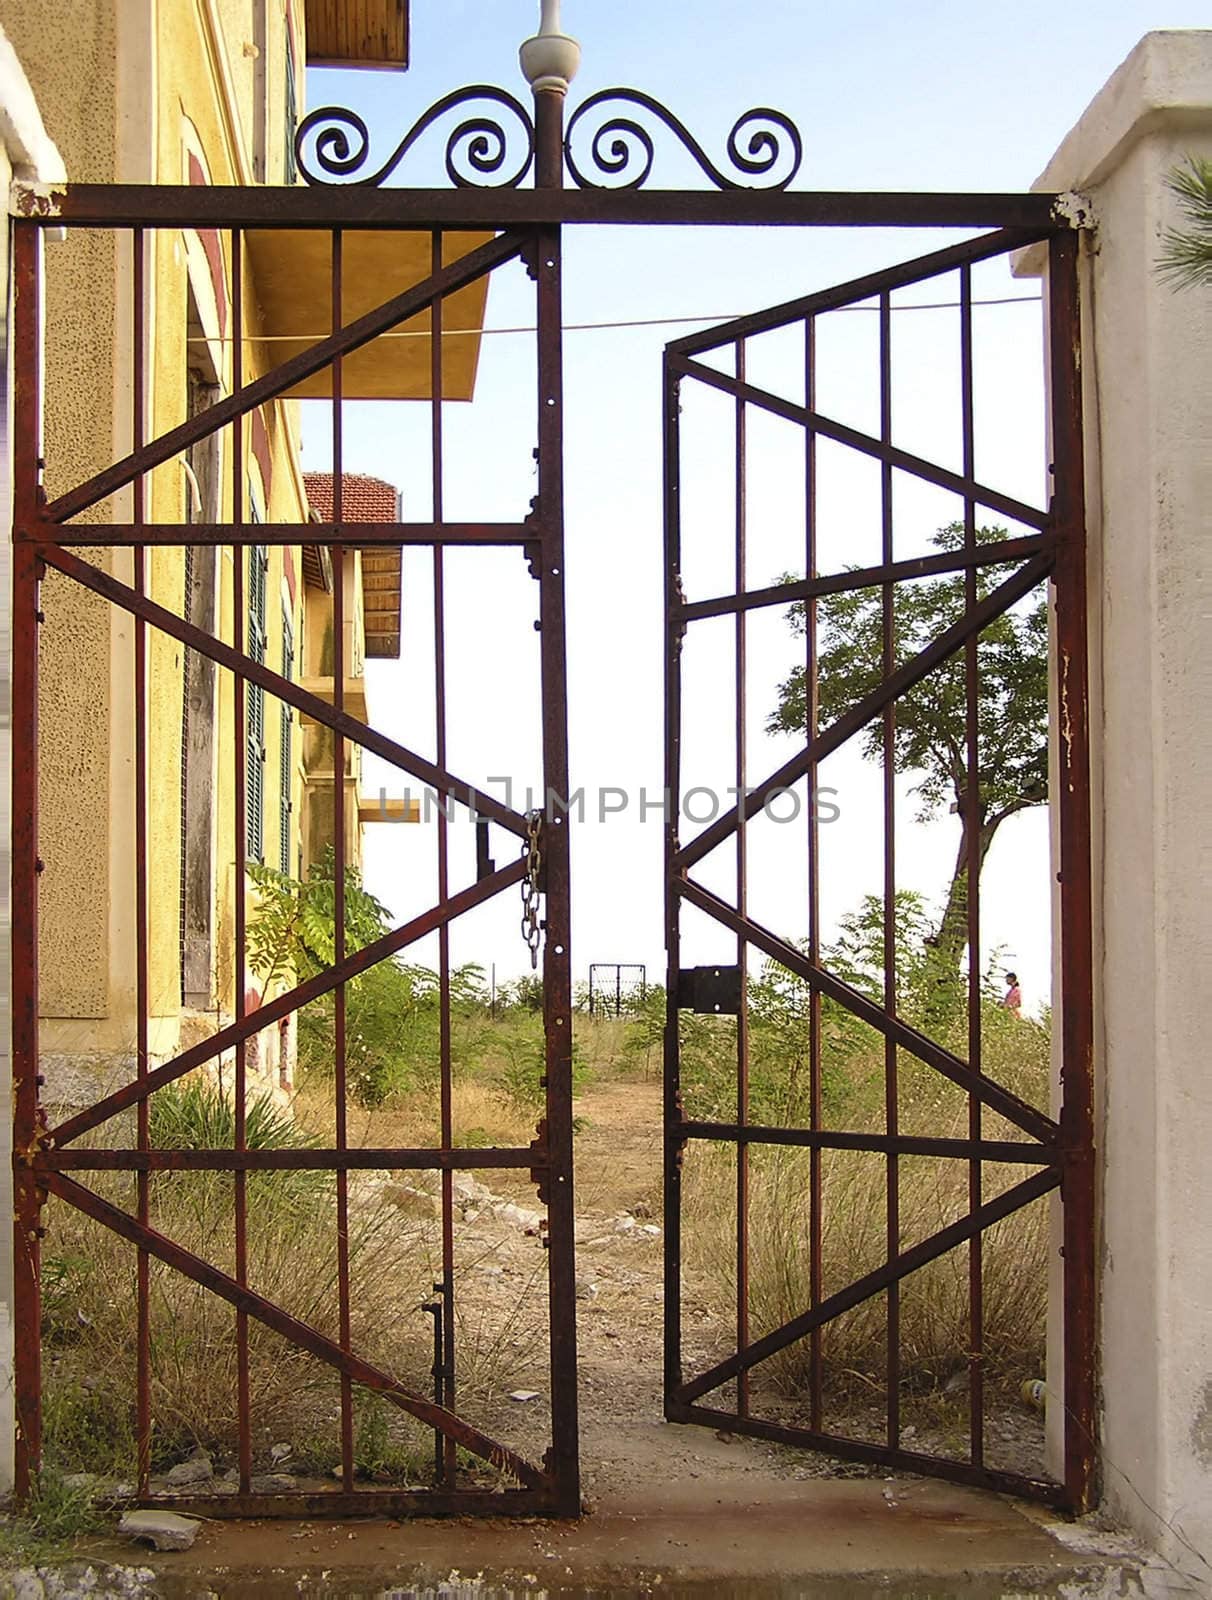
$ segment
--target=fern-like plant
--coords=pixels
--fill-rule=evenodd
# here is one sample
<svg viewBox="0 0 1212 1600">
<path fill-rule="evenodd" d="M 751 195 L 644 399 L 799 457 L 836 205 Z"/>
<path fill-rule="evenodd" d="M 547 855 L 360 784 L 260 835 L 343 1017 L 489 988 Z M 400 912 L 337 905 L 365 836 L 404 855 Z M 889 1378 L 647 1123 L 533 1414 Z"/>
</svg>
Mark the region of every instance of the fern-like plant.
<svg viewBox="0 0 1212 1600">
<path fill-rule="evenodd" d="M 267 997 L 274 982 L 288 977 L 300 982 L 334 964 L 336 947 L 335 910 L 336 903 L 334 854 L 330 845 L 321 861 L 311 865 L 307 879 L 301 882 L 260 863 L 249 864 L 248 873 L 257 890 L 257 904 L 247 929 L 248 964 L 262 981 L 262 997 Z M 359 873 L 352 866 L 345 869 L 345 952 L 354 953 L 383 935 L 390 927 L 388 910 L 363 887 Z"/>
</svg>

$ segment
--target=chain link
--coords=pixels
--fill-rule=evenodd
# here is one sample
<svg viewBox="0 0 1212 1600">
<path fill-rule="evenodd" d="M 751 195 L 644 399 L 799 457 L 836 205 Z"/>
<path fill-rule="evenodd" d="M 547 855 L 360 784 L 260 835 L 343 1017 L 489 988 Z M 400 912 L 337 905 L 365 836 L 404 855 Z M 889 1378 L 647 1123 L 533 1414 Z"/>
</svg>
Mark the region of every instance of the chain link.
<svg viewBox="0 0 1212 1600">
<path fill-rule="evenodd" d="M 526 862 L 527 872 L 521 884 L 522 907 L 521 930 L 531 958 L 532 969 L 537 970 L 542 934 L 542 924 L 539 917 L 541 855 L 540 844 L 543 813 L 539 809 L 526 813 L 527 834 L 523 843 L 522 854 Z"/>
</svg>

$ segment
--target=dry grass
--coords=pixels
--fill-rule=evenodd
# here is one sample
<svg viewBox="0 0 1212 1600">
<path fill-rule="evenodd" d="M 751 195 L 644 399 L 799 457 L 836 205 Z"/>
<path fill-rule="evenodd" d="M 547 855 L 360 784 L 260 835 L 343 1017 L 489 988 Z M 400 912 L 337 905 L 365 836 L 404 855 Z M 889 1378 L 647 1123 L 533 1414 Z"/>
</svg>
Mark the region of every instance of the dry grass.
<svg viewBox="0 0 1212 1600">
<path fill-rule="evenodd" d="M 810 1306 L 811 1189 L 809 1152 L 796 1148 L 750 1147 L 750 1308 L 754 1338 L 787 1322 Z M 1043 1371 L 1047 1305 L 1048 1207 L 1045 1199 L 1011 1215 L 982 1236 L 984 1372 L 987 1384 L 1009 1388 Z M 966 1368 L 971 1345 L 970 1249 L 964 1244 L 914 1273 L 900 1287 L 901 1382 L 910 1393 L 936 1393 Z M 821 1157 L 822 1289 L 826 1298 L 887 1261 L 889 1162 L 879 1154 L 826 1150 Z M 694 1151 L 684 1170 L 685 1238 L 692 1270 L 729 1304 L 735 1297 L 735 1154 L 710 1147 Z M 826 1388 L 848 1401 L 883 1391 L 887 1358 L 887 1297 L 881 1293 L 827 1324 L 820 1335 Z M 934 1157 L 901 1157 L 897 1165 L 900 1249 L 908 1249 L 969 1211 L 968 1163 Z M 904 1055 L 899 1058 L 901 1131 L 962 1139 L 968 1132 L 968 1098 L 939 1075 Z M 1029 1024 L 995 1025 L 986 1044 L 986 1069 L 1004 1085 L 1036 1105 L 1047 1103 L 1047 1040 L 1044 1031 Z M 843 1126 L 853 1131 L 883 1131 L 883 1054 L 845 1063 L 854 1085 Z M 779 1353 L 761 1368 L 782 1393 L 797 1393 L 808 1385 L 811 1355 L 806 1338 Z M 982 1198 L 987 1200 L 1031 1175 L 1032 1165 L 986 1163 L 982 1172 Z M 986 1111 L 983 1132 L 991 1139 L 1014 1139 L 1015 1129 Z"/>
<path fill-rule="evenodd" d="M 50 1202 L 44 1255 L 47 1446 L 51 1465 L 130 1477 L 134 1465 L 135 1251 L 60 1201 Z M 351 1179 L 352 1347 L 414 1389 L 430 1393 L 431 1323 L 420 1311 L 439 1267 L 440 1243 L 433 1206 L 394 1203 L 378 1175 L 358 1174 Z M 201 1443 L 226 1467 L 236 1446 L 236 1319 L 229 1305 L 153 1262 L 151 1331 L 154 1462 L 164 1468 Z M 546 1332 L 546 1258 L 506 1260 L 492 1219 L 463 1222 L 456 1214 L 460 1410 L 482 1421 L 527 1364 L 542 1365 Z M 249 1283 L 254 1290 L 331 1338 L 338 1334 L 336 1203 L 332 1175 L 261 1174 L 248 1179 Z M 751 1312 L 753 1337 L 786 1322 L 809 1304 L 810 1158 L 802 1149 L 751 1148 Z M 1047 1202 L 1039 1202 L 989 1231 L 983 1244 L 985 1371 L 988 1384 L 1008 1386 L 1042 1371 L 1046 1302 Z M 292 1465 L 327 1474 L 338 1457 L 339 1387 L 333 1371 L 256 1323 L 249 1323 L 250 1377 L 256 1470 L 269 1470 L 269 1446 L 285 1439 L 296 1447 Z M 968 1251 L 966 1245 L 918 1272 L 902 1288 L 900 1340 L 905 1395 L 941 1396 L 965 1366 L 970 1345 Z M 882 1156 L 834 1151 L 822 1156 L 824 1293 L 834 1292 L 886 1260 L 886 1161 Z M 684 1246 L 688 1269 L 719 1307 L 735 1294 L 735 1158 L 726 1149 L 696 1144 L 686 1163 Z M 451 1101 L 455 1144 L 525 1146 L 534 1138 L 536 1111 L 507 1090 L 507 1054 L 485 1042 L 474 1057 L 458 1062 Z M 229 1176 L 174 1174 L 153 1180 L 153 1226 L 229 1274 L 234 1271 L 234 1182 Z M 886 1366 L 886 1296 L 879 1296 L 830 1323 L 822 1334 L 827 1390 L 850 1407 L 882 1391 Z M 899 1163 L 901 1247 L 914 1244 L 968 1211 L 967 1163 L 904 1157 Z M 357 1402 L 357 1458 L 365 1474 L 382 1480 L 415 1481 L 425 1473 L 433 1439 L 393 1408 L 366 1396 Z M 348 1136 L 352 1145 L 417 1148 L 438 1143 L 437 1095 L 417 1090 L 373 1110 L 350 1106 Z M 1033 1104 L 1047 1104 L 1047 1035 L 1041 1028 L 995 1017 L 986 1045 L 986 1070 Z M 967 1098 L 932 1070 L 900 1058 L 902 1131 L 961 1137 L 967 1133 Z M 883 1056 L 865 1052 L 840 1064 L 848 1085 L 831 1126 L 883 1130 Z M 578 1018 L 577 1035 L 590 1072 L 600 1080 L 633 1079 L 645 1069 L 624 1025 Z M 311 1080 L 294 1105 L 297 1129 L 328 1144 L 333 1138 L 332 1085 Z M 779 1393 L 795 1396 L 806 1384 L 810 1351 L 803 1340 L 762 1366 Z M 626 1203 L 619 1166 L 604 1167 L 592 1203 L 608 1215 Z M 525 1172 L 491 1174 L 491 1187 L 531 1210 L 538 1205 Z M 1030 1166 L 985 1166 L 985 1198 L 1028 1175 Z M 94 1187 L 125 1209 L 134 1210 L 133 1179 L 98 1176 Z M 985 1114 L 986 1137 L 1014 1137 L 1001 1119 Z M 396 1175 L 408 1187 L 435 1189 L 434 1175 Z"/>
<path fill-rule="evenodd" d="M 136 1260 L 132 1247 L 65 1204 L 51 1202 L 45 1251 L 51 1291 L 46 1298 L 44 1325 L 50 1365 L 46 1390 L 48 1455 L 66 1467 L 129 1474 L 133 1465 Z M 164 1465 L 203 1445 L 221 1462 L 230 1461 L 236 1442 L 236 1334 L 233 1308 L 180 1274 L 152 1262 L 150 1304 L 151 1397 L 156 1426 L 152 1457 Z M 428 1323 L 417 1309 L 433 1275 L 422 1224 L 375 1200 L 362 1201 L 354 1184 L 350 1216 L 353 1344 L 361 1353 L 410 1385 L 428 1391 Z M 302 1185 L 293 1175 L 255 1175 L 248 1183 L 248 1281 L 253 1290 L 332 1339 L 339 1335 L 335 1194 L 330 1179 Z M 331 1431 L 324 1454 L 335 1461 L 338 1381 L 331 1369 L 250 1318 L 249 1327 L 250 1395 L 257 1455 L 277 1441 Z M 234 1184 L 230 1178 L 180 1173 L 154 1182 L 152 1226 L 215 1266 L 234 1274 Z M 129 1184 L 125 1195 L 111 1186 L 111 1199 L 130 1207 Z"/>
</svg>

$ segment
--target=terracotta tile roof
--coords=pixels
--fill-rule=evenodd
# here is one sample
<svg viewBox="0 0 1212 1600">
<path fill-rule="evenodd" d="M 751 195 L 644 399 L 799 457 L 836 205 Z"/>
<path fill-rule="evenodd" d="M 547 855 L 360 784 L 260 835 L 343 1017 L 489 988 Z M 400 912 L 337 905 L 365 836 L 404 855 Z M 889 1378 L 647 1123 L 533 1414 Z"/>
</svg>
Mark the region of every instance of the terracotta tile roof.
<svg viewBox="0 0 1212 1600">
<path fill-rule="evenodd" d="M 398 491 L 392 484 L 371 475 L 345 472 L 342 476 L 342 518 L 348 522 L 389 522 L 397 520 Z M 334 500 L 334 475 L 329 472 L 310 472 L 303 475 L 309 504 L 322 522 L 332 521 Z"/>
<path fill-rule="evenodd" d="M 400 546 L 378 544 L 363 548 L 361 564 L 366 657 L 371 658 L 399 658 L 401 645 L 402 552 Z M 344 524 L 396 522 L 398 511 L 398 493 L 394 485 L 370 475 L 345 473 L 342 479 L 342 519 Z M 333 473 L 305 473 L 304 480 L 309 505 L 322 523 L 333 520 Z M 324 587 L 318 567 L 314 574 L 308 566 L 309 549 L 314 563 L 320 559 L 320 546 L 304 546 L 304 570 L 308 580 Z"/>
</svg>

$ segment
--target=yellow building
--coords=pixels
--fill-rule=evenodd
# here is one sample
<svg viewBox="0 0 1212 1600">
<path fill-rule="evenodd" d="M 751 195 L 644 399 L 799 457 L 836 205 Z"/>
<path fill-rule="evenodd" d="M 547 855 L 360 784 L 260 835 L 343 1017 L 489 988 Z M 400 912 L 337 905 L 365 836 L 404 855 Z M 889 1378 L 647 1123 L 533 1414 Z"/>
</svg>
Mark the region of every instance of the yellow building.
<svg viewBox="0 0 1212 1600">
<path fill-rule="evenodd" d="M 304 0 L 4 0 L 3 23 L 72 182 L 223 186 L 296 182 L 293 141 L 307 61 L 404 66 L 407 46 L 407 0 L 364 0 L 355 31 L 346 5 Z M 332 769 L 306 768 L 309 743 L 292 709 L 248 686 L 245 730 L 236 741 L 233 676 L 154 628 L 147 635 L 149 1050 L 162 1061 L 231 1017 L 240 980 L 255 1000 L 255 980 L 234 971 L 237 829 L 243 832 L 247 858 L 298 876 L 314 858 L 332 812 Z M 248 235 L 240 255 L 240 306 L 233 306 L 234 249 L 228 230 L 149 230 L 144 242 L 144 411 L 135 423 L 131 234 L 77 229 L 46 249 L 45 492 L 52 499 L 147 440 L 193 416 L 284 357 L 283 328 L 313 337 L 327 307 L 324 263 L 316 263 L 309 304 L 284 235 Z M 44 582 L 40 714 L 40 996 L 42 1059 L 50 1101 L 86 1103 L 132 1075 L 136 1033 L 133 625 L 131 616 L 52 572 Z M 147 476 L 142 513 L 149 522 L 212 525 L 241 520 L 306 524 L 310 510 L 300 469 L 299 400 L 270 401 L 243 421 L 237 465 L 232 427 L 220 430 Z M 249 653 L 331 699 L 332 591 L 315 549 L 269 544 L 242 550 L 239 585 Z M 193 543 L 183 525 L 181 544 L 148 551 L 145 582 L 154 601 L 232 641 L 235 562 L 231 545 Z M 354 715 L 364 714 L 362 560 L 354 551 L 346 561 L 346 703 Z M 290 1040 L 276 1032 L 249 1061 L 261 1085 L 290 1087 Z M 86 512 L 82 521 L 132 520 L 136 507 L 129 489 Z M 135 580 L 132 551 L 96 549 L 89 556 L 126 583 Z M 359 856 L 356 755 L 352 751 L 351 860 Z M 351 270 L 347 300 L 383 298 Z M 236 817 L 234 760 L 244 762 L 245 815 Z M 232 330 L 243 323 L 239 371 Z M 399 651 L 397 559 L 395 653 Z"/>
</svg>

